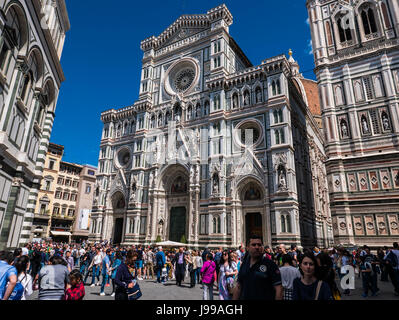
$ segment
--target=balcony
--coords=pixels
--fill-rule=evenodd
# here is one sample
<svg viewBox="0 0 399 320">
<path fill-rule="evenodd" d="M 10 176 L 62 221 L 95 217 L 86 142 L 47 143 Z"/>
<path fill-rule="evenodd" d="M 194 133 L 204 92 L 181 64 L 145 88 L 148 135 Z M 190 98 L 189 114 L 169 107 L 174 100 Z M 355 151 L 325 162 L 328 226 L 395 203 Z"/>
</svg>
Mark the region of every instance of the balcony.
<svg viewBox="0 0 399 320">
<path fill-rule="evenodd" d="M 34 216 L 36 218 L 49 220 L 51 216 L 50 212 L 41 212 L 39 213 L 35 213 Z"/>
</svg>

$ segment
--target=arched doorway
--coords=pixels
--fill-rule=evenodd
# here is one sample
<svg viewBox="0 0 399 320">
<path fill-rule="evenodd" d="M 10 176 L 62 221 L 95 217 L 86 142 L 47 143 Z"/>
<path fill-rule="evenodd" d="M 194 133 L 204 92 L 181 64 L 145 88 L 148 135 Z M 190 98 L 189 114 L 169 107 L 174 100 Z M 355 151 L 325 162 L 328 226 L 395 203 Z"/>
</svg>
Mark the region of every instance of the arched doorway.
<svg viewBox="0 0 399 320">
<path fill-rule="evenodd" d="M 187 240 L 189 240 L 189 232 L 190 192 L 190 179 L 188 170 L 184 165 L 178 164 L 173 164 L 164 169 L 161 173 L 159 187 L 158 199 L 156 199 L 157 205 L 157 213 L 156 211 L 158 226 L 162 220 L 163 226 L 158 228 L 157 236 L 159 236 L 164 240 L 168 240 L 177 242 L 181 242 L 183 237 Z"/>
<path fill-rule="evenodd" d="M 123 241 L 123 229 L 125 217 L 126 207 L 126 200 L 124 195 L 120 192 L 116 192 L 113 196 L 112 198 L 113 212 L 113 229 L 112 240 L 113 244 L 121 244 Z"/>
<path fill-rule="evenodd" d="M 262 237 L 265 244 L 267 242 L 270 235 L 270 230 L 266 230 L 266 226 L 268 225 L 266 217 L 265 198 L 265 189 L 261 183 L 256 178 L 248 178 L 241 182 L 238 188 L 241 207 L 242 219 L 241 232 L 243 243 L 246 243 L 247 239 L 252 235 L 257 235 Z"/>
</svg>

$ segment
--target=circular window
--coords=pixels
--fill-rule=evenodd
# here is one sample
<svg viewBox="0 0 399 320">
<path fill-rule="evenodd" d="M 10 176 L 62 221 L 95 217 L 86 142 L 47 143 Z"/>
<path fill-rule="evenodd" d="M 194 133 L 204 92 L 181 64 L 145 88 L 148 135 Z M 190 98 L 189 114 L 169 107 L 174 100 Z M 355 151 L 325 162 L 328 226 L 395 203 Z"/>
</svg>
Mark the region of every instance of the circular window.
<svg viewBox="0 0 399 320">
<path fill-rule="evenodd" d="M 169 95 L 173 95 L 186 93 L 190 91 L 194 87 L 198 81 L 199 77 L 199 70 L 198 63 L 194 59 L 190 58 L 185 58 L 176 62 L 170 67 L 166 73 L 165 78 L 164 86 L 166 91 Z"/>
<path fill-rule="evenodd" d="M 179 72 L 176 76 L 176 77 L 174 84 L 177 92 L 184 92 L 191 86 L 194 81 L 195 77 L 195 70 L 191 69 L 190 67 Z"/>
<path fill-rule="evenodd" d="M 131 157 L 130 151 L 127 149 L 126 148 L 119 150 L 117 153 L 117 162 L 120 168 L 121 167 L 125 167 L 130 163 Z"/>
<path fill-rule="evenodd" d="M 235 138 L 237 143 L 242 146 L 246 146 L 247 142 L 249 143 L 249 146 L 255 146 L 259 145 L 262 141 L 263 137 L 263 132 L 261 124 L 256 121 L 247 121 L 239 124 L 238 123 Z M 248 141 L 246 140 L 249 139 Z"/>
</svg>

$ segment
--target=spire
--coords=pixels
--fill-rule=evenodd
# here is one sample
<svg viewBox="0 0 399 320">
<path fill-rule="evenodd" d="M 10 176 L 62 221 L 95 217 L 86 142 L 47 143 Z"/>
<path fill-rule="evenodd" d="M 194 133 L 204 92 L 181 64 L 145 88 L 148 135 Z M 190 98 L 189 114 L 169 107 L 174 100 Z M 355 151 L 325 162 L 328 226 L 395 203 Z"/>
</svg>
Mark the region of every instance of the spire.
<svg viewBox="0 0 399 320">
<path fill-rule="evenodd" d="M 302 77 L 302 76 L 299 72 L 299 66 L 298 64 L 293 57 L 293 53 L 292 49 L 289 49 L 289 53 L 288 51 L 289 56 L 290 56 L 288 60 L 291 66 L 291 71 L 294 76 L 297 76 Z"/>
</svg>

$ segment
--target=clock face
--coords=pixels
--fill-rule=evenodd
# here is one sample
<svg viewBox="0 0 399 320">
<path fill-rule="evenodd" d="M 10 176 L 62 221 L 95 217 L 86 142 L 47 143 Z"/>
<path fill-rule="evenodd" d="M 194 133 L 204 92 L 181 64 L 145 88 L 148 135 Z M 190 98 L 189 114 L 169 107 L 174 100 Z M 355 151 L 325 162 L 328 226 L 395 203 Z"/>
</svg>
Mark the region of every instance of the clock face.
<svg viewBox="0 0 399 320">
<path fill-rule="evenodd" d="M 195 77 L 195 72 L 192 68 L 187 68 L 177 73 L 174 83 L 177 92 L 185 92 L 191 86 L 194 81 Z"/>
</svg>

